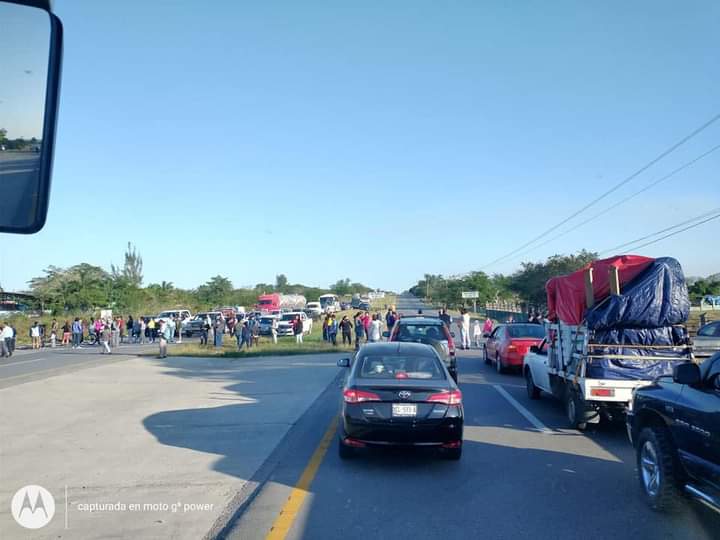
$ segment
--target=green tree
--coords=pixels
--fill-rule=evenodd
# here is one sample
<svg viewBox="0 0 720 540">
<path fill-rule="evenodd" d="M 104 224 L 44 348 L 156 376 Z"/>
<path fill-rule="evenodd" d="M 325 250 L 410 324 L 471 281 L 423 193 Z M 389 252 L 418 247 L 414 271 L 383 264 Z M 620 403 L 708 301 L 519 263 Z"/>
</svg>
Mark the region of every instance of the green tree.
<svg viewBox="0 0 720 540">
<path fill-rule="evenodd" d="M 286 292 L 286 291 L 288 287 L 288 280 L 285 274 L 280 274 L 276 276 L 275 285 L 275 289 L 280 292 Z"/>
<path fill-rule="evenodd" d="M 688 288 L 688 292 L 692 300 L 697 301 L 707 295 L 716 296 L 720 295 L 720 280 L 716 280 L 709 278 L 704 279 L 700 279 L 696 281 Z"/>
<path fill-rule="evenodd" d="M 228 303 L 233 292 L 233 287 L 231 281 L 223 276 L 218 275 L 213 277 L 203 285 L 197 288 L 197 296 L 202 303 L 212 306 L 219 306 Z"/>
<path fill-rule="evenodd" d="M 330 291 L 338 296 L 342 296 L 346 295 L 351 294 L 352 291 L 351 286 L 351 282 L 349 278 L 344 279 L 340 279 L 334 284 L 330 286 Z"/>
</svg>

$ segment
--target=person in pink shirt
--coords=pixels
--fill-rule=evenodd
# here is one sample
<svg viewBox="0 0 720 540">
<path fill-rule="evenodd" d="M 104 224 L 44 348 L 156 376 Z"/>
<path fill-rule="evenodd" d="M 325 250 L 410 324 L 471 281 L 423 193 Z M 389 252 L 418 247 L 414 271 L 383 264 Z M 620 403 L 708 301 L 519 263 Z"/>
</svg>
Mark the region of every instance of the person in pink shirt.
<svg viewBox="0 0 720 540">
<path fill-rule="evenodd" d="M 96 339 L 95 343 L 92 344 L 94 345 L 99 344 L 100 342 L 101 335 L 104 328 L 104 325 L 102 321 L 101 321 L 100 318 L 96 319 L 94 324 L 95 328 L 96 335 Z"/>
<path fill-rule="evenodd" d="M 489 334 L 492 332 L 493 328 L 493 324 L 492 320 L 488 317 L 487 317 L 484 323 L 483 328 L 483 334 Z"/>
<path fill-rule="evenodd" d="M 365 339 L 367 343 L 369 336 L 369 328 L 371 323 L 371 319 L 370 315 L 368 311 L 366 311 L 360 318 L 364 327 L 365 331 Z"/>
</svg>

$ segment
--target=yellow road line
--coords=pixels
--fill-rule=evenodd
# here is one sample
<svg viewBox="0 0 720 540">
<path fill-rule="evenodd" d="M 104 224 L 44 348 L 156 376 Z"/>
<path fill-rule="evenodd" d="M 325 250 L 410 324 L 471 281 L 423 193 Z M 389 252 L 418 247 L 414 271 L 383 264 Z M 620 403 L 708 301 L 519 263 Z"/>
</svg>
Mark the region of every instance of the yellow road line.
<svg viewBox="0 0 720 540">
<path fill-rule="evenodd" d="M 293 524 L 309 492 L 309 488 L 329 447 L 331 444 L 337 427 L 338 417 L 335 416 L 329 426 L 309 461 L 301 476 L 281 510 L 266 537 L 266 540 L 281 540 L 285 539 Z"/>
</svg>

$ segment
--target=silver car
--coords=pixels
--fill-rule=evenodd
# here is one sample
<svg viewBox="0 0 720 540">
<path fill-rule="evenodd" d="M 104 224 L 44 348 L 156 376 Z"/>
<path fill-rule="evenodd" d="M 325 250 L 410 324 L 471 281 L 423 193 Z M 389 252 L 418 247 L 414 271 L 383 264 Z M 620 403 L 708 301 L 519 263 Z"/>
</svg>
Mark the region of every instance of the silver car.
<svg viewBox="0 0 720 540">
<path fill-rule="evenodd" d="M 720 350 L 720 321 L 716 321 L 703 325 L 698 331 L 696 336 L 693 340 L 694 348 L 694 354 L 699 357 L 708 357 Z"/>
</svg>

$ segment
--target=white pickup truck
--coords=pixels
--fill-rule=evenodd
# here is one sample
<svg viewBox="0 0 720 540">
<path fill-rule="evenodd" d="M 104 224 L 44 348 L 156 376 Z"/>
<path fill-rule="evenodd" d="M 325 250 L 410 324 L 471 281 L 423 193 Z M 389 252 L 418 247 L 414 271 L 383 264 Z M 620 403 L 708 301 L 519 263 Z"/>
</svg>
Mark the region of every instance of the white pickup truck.
<svg viewBox="0 0 720 540">
<path fill-rule="evenodd" d="M 583 326 L 573 326 L 560 323 L 547 325 L 547 336 L 539 346 L 535 347 L 524 357 L 523 370 L 529 399 L 539 399 L 542 390 L 563 401 L 567 417 L 571 427 L 582 430 L 586 428 L 588 423 L 598 423 L 602 415 L 610 420 L 623 418 L 627 408 L 631 407 L 633 390 L 651 383 L 653 379 L 633 378 L 595 378 L 591 375 L 598 371 L 592 369 L 593 362 L 628 360 L 651 363 L 664 362 L 680 362 L 693 359 L 690 346 L 657 346 L 627 345 L 617 346 L 617 354 L 606 354 L 607 344 L 594 344 L 589 341 L 590 332 Z M 635 352 L 639 349 L 645 349 L 645 356 L 629 355 L 623 353 Z"/>
</svg>

